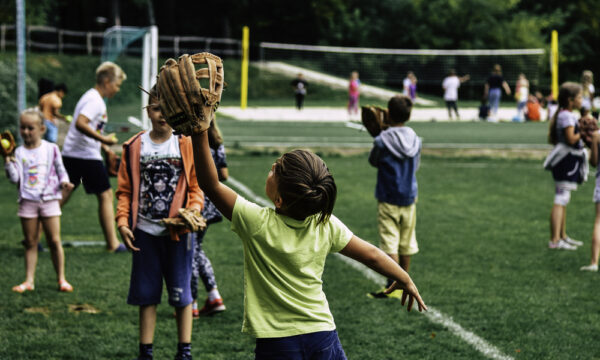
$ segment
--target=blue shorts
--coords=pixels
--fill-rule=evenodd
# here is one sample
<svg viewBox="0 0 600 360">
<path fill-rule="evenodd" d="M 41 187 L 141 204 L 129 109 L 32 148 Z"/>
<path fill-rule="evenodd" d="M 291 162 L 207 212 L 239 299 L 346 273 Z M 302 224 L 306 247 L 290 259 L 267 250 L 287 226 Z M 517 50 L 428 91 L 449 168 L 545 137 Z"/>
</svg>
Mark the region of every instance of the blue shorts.
<svg viewBox="0 0 600 360">
<path fill-rule="evenodd" d="M 346 357 L 338 337 L 337 331 L 324 331 L 286 337 L 276 338 L 256 338 L 255 360 L 275 360 L 279 359 L 294 360 L 346 360 Z"/>
<path fill-rule="evenodd" d="M 86 193 L 90 194 L 100 194 L 111 188 L 107 171 L 102 161 L 100 160 L 95 160 L 74 158 L 63 156 L 63 162 L 69 177 L 70 181 L 74 184 L 76 189 L 82 182 Z"/>
<path fill-rule="evenodd" d="M 57 142 L 58 136 L 58 128 L 52 121 L 45 119 L 44 118 L 44 123 L 46 127 L 46 131 L 44 135 L 44 139 L 50 142 L 55 143 Z"/>
<path fill-rule="evenodd" d="M 129 291 L 127 303 L 133 305 L 153 305 L 161 303 L 163 280 L 165 280 L 170 305 L 176 307 L 185 307 L 193 301 L 190 286 L 192 270 L 192 263 L 194 243 L 194 237 L 189 234 L 180 235 L 180 241 L 172 241 L 169 236 L 154 236 L 135 228 L 134 233 L 135 240 L 133 244 L 141 250 L 132 252 L 132 266 Z"/>
</svg>

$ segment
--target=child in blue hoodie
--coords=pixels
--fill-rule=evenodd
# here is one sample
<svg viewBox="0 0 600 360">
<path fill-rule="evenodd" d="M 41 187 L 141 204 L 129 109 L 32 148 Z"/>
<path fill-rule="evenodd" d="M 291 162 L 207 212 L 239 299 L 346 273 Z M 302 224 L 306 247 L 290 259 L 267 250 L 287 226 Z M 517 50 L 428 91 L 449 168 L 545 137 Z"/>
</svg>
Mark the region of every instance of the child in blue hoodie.
<svg viewBox="0 0 600 360">
<path fill-rule="evenodd" d="M 380 235 L 380 248 L 408 273 L 411 256 L 419 251 L 415 233 L 416 217 L 417 183 L 416 174 L 420 161 L 421 141 L 413 129 L 404 125 L 409 120 L 412 108 L 412 102 L 410 98 L 404 95 L 398 95 L 391 98 L 388 103 L 389 119 L 390 127 L 380 133 L 374 140 L 374 145 L 369 156 L 369 163 L 373 166 L 378 168 L 375 195 L 378 201 L 378 227 Z M 396 290 L 389 294 L 385 294 L 384 290 L 368 294 L 373 298 L 401 297 L 401 290 Z M 388 278 L 388 287 L 393 281 Z"/>
</svg>

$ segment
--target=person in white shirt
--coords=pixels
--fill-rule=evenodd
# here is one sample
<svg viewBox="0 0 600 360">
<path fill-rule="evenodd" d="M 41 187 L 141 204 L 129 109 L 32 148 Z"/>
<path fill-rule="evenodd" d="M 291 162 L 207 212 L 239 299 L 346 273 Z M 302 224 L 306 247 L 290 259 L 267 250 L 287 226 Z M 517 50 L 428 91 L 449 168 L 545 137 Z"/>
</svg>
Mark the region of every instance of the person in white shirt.
<svg viewBox="0 0 600 360">
<path fill-rule="evenodd" d="M 470 79 L 470 75 L 465 75 L 461 77 L 457 77 L 455 69 L 450 69 L 447 77 L 443 79 L 442 87 L 444 90 L 444 98 L 448 111 L 448 115 L 450 120 L 452 120 L 452 109 L 455 112 L 457 120 L 459 119 L 459 115 L 457 107 L 458 94 L 458 90 L 461 84 L 462 83 Z"/>
<path fill-rule="evenodd" d="M 107 171 L 102 160 L 101 149 L 102 145 L 112 145 L 118 142 L 115 134 L 104 134 L 103 131 L 108 119 L 106 105 L 103 98 L 111 98 L 119 91 L 122 83 L 127 76 L 119 66 L 111 62 L 104 62 L 96 70 L 96 84 L 83 95 L 76 105 L 72 121 L 65 139 L 62 152 L 64 165 L 75 188 L 64 191 L 61 206 L 67 203 L 73 191 L 82 183 L 87 194 L 97 195 L 99 208 L 99 216 L 108 251 L 113 252 L 119 252 L 126 251 L 125 246 L 118 241 L 114 224 L 113 193 L 110 184 Z"/>
</svg>

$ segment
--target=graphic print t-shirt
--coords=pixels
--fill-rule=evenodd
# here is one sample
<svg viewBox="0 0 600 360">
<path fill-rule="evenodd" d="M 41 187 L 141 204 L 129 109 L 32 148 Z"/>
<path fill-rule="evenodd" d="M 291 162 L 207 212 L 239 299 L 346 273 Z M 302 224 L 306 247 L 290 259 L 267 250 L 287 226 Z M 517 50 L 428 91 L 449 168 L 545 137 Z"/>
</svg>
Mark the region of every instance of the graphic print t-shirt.
<svg viewBox="0 0 600 360">
<path fill-rule="evenodd" d="M 32 149 L 21 148 L 20 155 L 20 160 L 22 163 L 23 174 L 20 176 L 23 182 L 21 198 L 34 201 L 41 201 L 44 188 L 47 184 L 48 170 L 50 164 L 47 164 L 49 147 L 42 143 L 42 145 L 36 148 Z"/>
<path fill-rule="evenodd" d="M 139 219 L 138 228 L 147 233 L 157 236 L 164 236 L 168 234 L 166 227 L 159 220 L 169 217 L 170 207 L 183 166 L 178 139 L 174 134 L 165 143 L 157 144 L 150 139 L 149 132 L 145 132 L 141 137 L 140 171 L 140 193 L 138 217 Z"/>
<path fill-rule="evenodd" d="M 90 120 L 89 125 L 95 132 L 102 133 L 107 121 L 107 110 L 106 105 L 100 94 L 96 89 L 92 88 L 83 95 L 78 102 L 75 108 L 74 115 L 64 142 L 62 154 L 68 157 L 92 160 L 102 160 L 101 149 L 101 142 L 86 135 L 77 129 L 76 125 L 76 121 L 80 114 Z"/>
</svg>

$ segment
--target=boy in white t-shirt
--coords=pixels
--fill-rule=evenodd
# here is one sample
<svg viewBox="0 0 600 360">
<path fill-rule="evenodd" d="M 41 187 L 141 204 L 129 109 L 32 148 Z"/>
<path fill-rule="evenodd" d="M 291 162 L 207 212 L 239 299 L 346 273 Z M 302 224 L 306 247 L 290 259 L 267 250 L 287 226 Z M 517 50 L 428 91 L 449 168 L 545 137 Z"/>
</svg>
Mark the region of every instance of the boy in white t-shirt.
<svg viewBox="0 0 600 360">
<path fill-rule="evenodd" d="M 102 133 L 107 121 L 107 111 L 103 98 L 112 98 L 120 89 L 121 83 L 126 79 L 126 75 L 119 66 L 111 62 L 104 62 L 96 69 L 96 85 L 85 93 L 77 103 L 72 121 L 65 139 L 62 152 L 64 165 L 76 189 L 81 182 L 87 194 L 96 194 L 98 200 L 100 221 L 105 238 L 108 250 L 112 252 L 119 252 L 126 251 L 125 246 L 118 241 L 114 225 L 113 194 L 110 184 L 107 171 L 102 160 L 101 149 L 102 145 L 112 145 L 118 143 L 114 133 L 106 135 Z M 63 192 L 62 206 L 68 201 L 74 189 Z"/>
<path fill-rule="evenodd" d="M 455 69 L 451 69 L 449 72 L 447 77 L 443 79 L 442 87 L 444 90 L 444 98 L 447 107 L 449 119 L 452 120 L 452 109 L 455 112 L 457 120 L 459 119 L 459 115 L 457 107 L 458 93 L 458 89 L 462 83 L 470 79 L 470 75 L 466 75 L 461 77 L 457 77 Z"/>
</svg>

